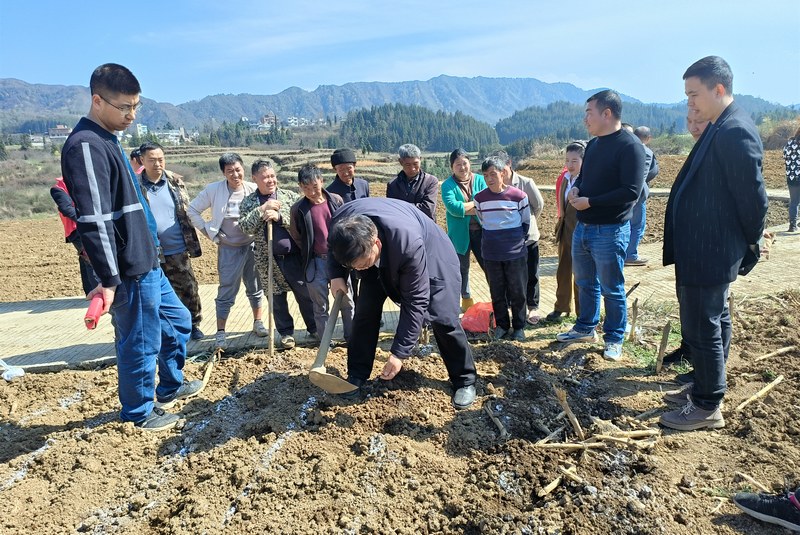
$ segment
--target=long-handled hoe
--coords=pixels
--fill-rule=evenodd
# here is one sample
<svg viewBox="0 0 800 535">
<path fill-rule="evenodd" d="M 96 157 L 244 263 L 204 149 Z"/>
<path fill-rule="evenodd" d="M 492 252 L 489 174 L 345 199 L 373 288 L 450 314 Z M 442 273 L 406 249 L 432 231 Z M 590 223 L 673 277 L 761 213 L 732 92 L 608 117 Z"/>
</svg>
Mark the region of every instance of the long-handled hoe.
<svg viewBox="0 0 800 535">
<path fill-rule="evenodd" d="M 340 291 L 336 294 L 333 304 L 320 344 L 317 356 L 309 372 L 309 378 L 312 383 L 327 392 L 335 394 L 341 394 L 351 392 L 357 389 L 358 387 L 337 376 L 328 373 L 324 364 L 329 350 L 334 328 L 338 317 L 344 293 Z"/>
</svg>

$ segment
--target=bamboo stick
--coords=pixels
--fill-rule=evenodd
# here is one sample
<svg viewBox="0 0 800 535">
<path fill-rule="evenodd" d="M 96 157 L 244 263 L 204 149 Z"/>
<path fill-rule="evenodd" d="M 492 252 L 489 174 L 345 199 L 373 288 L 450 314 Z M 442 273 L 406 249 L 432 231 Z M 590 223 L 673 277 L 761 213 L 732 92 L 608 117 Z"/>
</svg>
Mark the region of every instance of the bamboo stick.
<svg viewBox="0 0 800 535">
<path fill-rule="evenodd" d="M 756 362 L 760 361 L 779 355 L 784 354 L 797 349 L 797 346 L 793 345 L 791 346 L 787 346 L 762 356 L 755 359 Z"/>
<path fill-rule="evenodd" d="M 762 491 L 766 493 L 771 493 L 771 490 L 764 485 L 759 482 L 752 477 L 742 472 L 735 472 L 736 476 L 747 481 L 755 486 Z"/>
<path fill-rule="evenodd" d="M 632 315 L 630 323 L 630 331 L 628 339 L 633 343 L 636 339 L 636 325 L 638 317 L 638 298 L 636 298 L 633 303 L 632 310 Z"/>
<path fill-rule="evenodd" d="M 557 467 L 558 471 L 564 475 L 568 479 L 576 483 L 580 484 L 584 484 L 585 480 L 572 471 L 559 466 Z"/>
<path fill-rule="evenodd" d="M 565 427 L 563 426 L 557 429 L 542 439 L 541 439 L 535 443 L 538 445 L 547 443 L 554 438 L 564 431 Z"/>
<path fill-rule="evenodd" d="M 509 437 L 509 433 L 501 421 L 497 417 L 493 411 L 490 406 L 491 400 L 486 400 L 483 405 L 483 409 L 489 416 L 492 421 L 498 429 L 500 433 L 501 440 L 505 440 Z"/>
<path fill-rule="evenodd" d="M 546 486 L 538 491 L 537 496 L 541 498 L 549 494 L 559 486 L 562 480 L 562 477 L 558 477 Z"/>
<path fill-rule="evenodd" d="M 752 402 L 764 396 L 784 379 L 784 375 L 779 375 L 776 379 L 760 390 L 755 394 L 740 404 L 736 407 L 735 411 L 739 411 Z"/>
<path fill-rule="evenodd" d="M 607 447 L 607 444 L 603 442 L 584 442 L 580 443 L 556 443 L 534 444 L 534 447 L 543 449 L 564 450 L 570 451 L 577 450 L 584 450 L 596 448 L 603 448 Z"/>
<path fill-rule="evenodd" d="M 671 331 L 671 322 L 667 320 L 667 322 L 662 330 L 662 337 L 657 357 L 655 370 L 657 374 L 661 372 L 663 367 L 663 360 L 666 349 L 668 342 L 669 335 Z"/>
<path fill-rule="evenodd" d="M 555 395 L 562 407 L 580 440 L 585 440 L 585 435 L 576 417 L 568 404 L 566 392 L 562 389 L 554 386 Z"/>
</svg>

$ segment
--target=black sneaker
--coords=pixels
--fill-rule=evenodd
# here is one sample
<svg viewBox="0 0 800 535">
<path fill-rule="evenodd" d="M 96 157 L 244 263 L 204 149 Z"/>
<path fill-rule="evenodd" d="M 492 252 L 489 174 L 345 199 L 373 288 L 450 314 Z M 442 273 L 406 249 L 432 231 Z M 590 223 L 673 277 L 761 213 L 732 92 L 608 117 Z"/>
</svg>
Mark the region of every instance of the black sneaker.
<svg viewBox="0 0 800 535">
<path fill-rule="evenodd" d="M 678 384 L 683 385 L 694 383 L 695 379 L 694 372 L 693 370 L 686 373 L 677 374 L 675 380 Z"/>
<path fill-rule="evenodd" d="M 143 420 L 134 424 L 136 427 L 146 431 L 154 432 L 166 430 L 173 428 L 177 423 L 179 419 L 178 415 L 167 413 L 160 408 L 154 407 L 150 414 Z"/>
<path fill-rule="evenodd" d="M 193 340 L 199 340 L 203 338 L 205 336 L 198 326 L 194 325 L 193 325 L 190 337 Z"/>
<path fill-rule="evenodd" d="M 561 320 L 562 318 L 567 316 L 567 313 L 553 310 L 555 311 L 548 314 L 544 319 L 545 322 L 550 323 L 557 322 Z"/>
<path fill-rule="evenodd" d="M 198 395 L 203 390 L 204 385 L 202 380 L 193 380 L 182 384 L 178 390 L 171 398 L 158 400 L 153 404 L 160 409 L 168 409 L 174 406 L 178 400 L 190 399 Z"/>
<path fill-rule="evenodd" d="M 781 526 L 794 531 L 800 531 L 800 510 L 796 500 L 792 502 L 793 495 L 772 495 L 749 493 L 738 493 L 733 498 L 734 503 L 740 510 L 761 521 Z"/>
<path fill-rule="evenodd" d="M 347 400 L 355 400 L 360 399 L 362 388 L 366 383 L 366 381 L 361 379 L 350 376 L 348 376 L 347 382 L 357 387 L 356 389 L 350 392 L 343 393 L 337 395 L 341 398 Z"/>
<path fill-rule="evenodd" d="M 690 364 L 692 363 L 692 359 L 689 351 L 687 347 L 682 344 L 674 350 L 668 353 L 664 356 L 662 361 L 665 366 L 668 365 L 678 364 L 682 361 L 685 361 Z"/>
</svg>

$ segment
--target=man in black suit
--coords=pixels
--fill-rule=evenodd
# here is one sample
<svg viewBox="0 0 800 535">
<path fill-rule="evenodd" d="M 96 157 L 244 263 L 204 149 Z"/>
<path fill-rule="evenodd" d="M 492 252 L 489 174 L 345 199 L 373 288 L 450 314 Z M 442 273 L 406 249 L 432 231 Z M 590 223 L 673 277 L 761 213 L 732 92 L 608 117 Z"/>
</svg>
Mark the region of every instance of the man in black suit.
<svg viewBox="0 0 800 535">
<path fill-rule="evenodd" d="M 690 153 L 671 190 L 665 215 L 663 265 L 675 264 L 676 284 L 679 303 L 682 334 L 689 347 L 694 361 L 695 381 L 671 402 L 684 397 L 684 408 L 662 414 L 660 422 L 663 426 L 680 430 L 725 427 L 720 406 L 726 390 L 726 364 L 731 336 L 731 323 L 727 303 L 729 286 L 739 274 L 746 274 L 757 261 L 759 249 L 758 243 L 763 233 L 768 204 L 761 168 L 763 149 L 759 134 L 749 115 L 732 101 L 732 73 L 728 64 L 720 57 L 710 56 L 693 63 L 683 75 L 689 108 L 698 118 L 711 121 Z"/>
<path fill-rule="evenodd" d="M 348 382 L 360 387 L 364 385 L 372 372 L 383 306 L 387 296 L 400 305 L 400 314 L 390 356 L 379 378 L 389 381 L 395 378 L 419 337 L 424 319 L 429 321 L 454 389 L 453 404 L 456 409 L 467 409 L 475 399 L 476 370 L 471 350 L 460 322 L 460 266 L 454 247 L 446 234 L 434 221 L 410 203 L 394 199 L 362 198 L 345 204 L 334 213 L 328 240 L 328 269 L 331 279 L 331 292 L 346 291 L 348 268 L 360 271 L 361 291 L 353 322 L 353 336 L 348 343 Z"/>
</svg>

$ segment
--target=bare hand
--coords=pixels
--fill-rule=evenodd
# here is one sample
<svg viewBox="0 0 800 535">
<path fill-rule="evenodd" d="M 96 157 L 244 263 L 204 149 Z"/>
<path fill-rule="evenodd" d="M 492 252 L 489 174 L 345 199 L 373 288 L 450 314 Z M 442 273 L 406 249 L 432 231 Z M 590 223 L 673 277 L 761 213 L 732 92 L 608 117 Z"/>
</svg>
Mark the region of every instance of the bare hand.
<svg viewBox="0 0 800 535">
<path fill-rule="evenodd" d="M 567 197 L 567 201 L 571 203 L 573 200 L 579 196 L 579 189 L 575 187 L 572 187 L 568 193 Z"/>
<path fill-rule="evenodd" d="M 577 210 L 581 211 L 589 208 L 590 206 L 588 197 L 576 197 L 570 200 L 570 204 Z"/>
<path fill-rule="evenodd" d="M 262 219 L 266 222 L 272 221 L 277 222 L 281 217 L 279 212 L 275 210 L 267 209 L 262 212 Z"/>
<path fill-rule="evenodd" d="M 101 314 L 106 314 L 109 310 L 114 301 L 116 286 L 108 288 L 102 286 L 102 284 L 98 284 L 98 286 L 89 293 L 86 297 L 87 300 L 91 300 L 95 295 L 101 294 L 104 302 L 103 307 Z"/>
<path fill-rule="evenodd" d="M 280 210 L 281 204 L 277 199 L 270 199 L 272 200 L 265 201 L 261 206 L 263 210 L 272 210 L 276 211 Z"/>
<path fill-rule="evenodd" d="M 338 291 L 340 291 L 346 295 L 348 291 L 348 287 L 347 282 L 344 278 L 335 278 L 330 280 L 330 289 L 333 296 L 337 295 Z"/>
<path fill-rule="evenodd" d="M 397 375 L 401 369 L 403 365 L 402 360 L 391 353 L 384 367 L 380 376 L 381 379 L 386 381 L 394 379 Z"/>
</svg>

